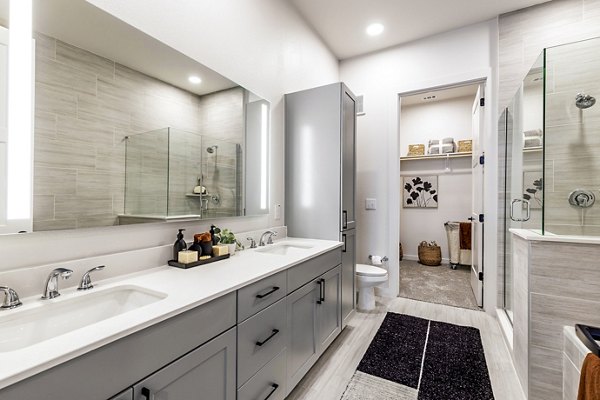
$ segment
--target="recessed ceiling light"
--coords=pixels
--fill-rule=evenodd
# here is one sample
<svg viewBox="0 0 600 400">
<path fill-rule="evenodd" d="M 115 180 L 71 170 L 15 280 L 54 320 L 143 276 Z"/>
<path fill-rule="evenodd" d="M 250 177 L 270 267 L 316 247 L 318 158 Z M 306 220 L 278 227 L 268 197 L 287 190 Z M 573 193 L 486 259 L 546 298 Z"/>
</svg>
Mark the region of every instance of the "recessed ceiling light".
<svg viewBox="0 0 600 400">
<path fill-rule="evenodd" d="M 201 78 L 197 76 L 189 76 L 188 79 L 190 83 L 194 84 L 198 84 L 202 82 Z"/>
<path fill-rule="evenodd" d="M 369 25 L 366 29 L 366 33 L 371 36 L 376 36 L 380 34 L 384 31 L 384 26 L 380 23 L 374 23 Z"/>
</svg>

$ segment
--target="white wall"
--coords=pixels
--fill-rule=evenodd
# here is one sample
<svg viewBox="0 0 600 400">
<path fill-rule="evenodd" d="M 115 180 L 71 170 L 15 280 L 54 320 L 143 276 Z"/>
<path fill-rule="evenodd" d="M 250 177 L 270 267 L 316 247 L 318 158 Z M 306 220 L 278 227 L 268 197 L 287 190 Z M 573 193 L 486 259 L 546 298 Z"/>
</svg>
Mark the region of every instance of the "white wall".
<svg viewBox="0 0 600 400">
<path fill-rule="evenodd" d="M 441 248 L 443 261 L 448 263 L 448 243 L 444 223 L 448 221 L 457 221 L 468 222 L 467 218 L 471 215 L 472 175 L 470 166 L 471 157 L 451 159 L 449 164 L 454 172 L 444 173 L 445 160 L 430 160 L 402 161 L 402 176 L 429 175 L 438 175 L 438 189 L 439 199 L 437 208 L 401 208 L 400 215 L 400 240 L 403 246 L 403 251 L 406 258 L 416 260 L 418 255 L 417 248 L 421 241 L 436 241 Z M 418 171 L 429 171 L 423 174 Z"/>
<path fill-rule="evenodd" d="M 278 0 L 180 1 L 175 7 L 170 0 L 132 0 L 125 2 L 114 0 L 95 0 L 91 2 L 110 11 L 118 17 L 204 64 L 270 101 L 272 105 L 271 129 L 271 214 L 263 217 L 229 219 L 191 224 L 158 224 L 48 232 L 0 237 L 1 270 L 5 270 L 115 252 L 152 247 L 174 242 L 177 226 L 188 227 L 188 233 L 204 230 L 213 222 L 236 231 L 256 230 L 283 223 L 283 219 L 274 220 L 274 204 L 284 204 L 283 121 L 283 93 L 339 81 L 338 61 L 287 2 Z"/>
<path fill-rule="evenodd" d="M 385 293 L 392 296 L 397 295 L 399 287 L 398 257 L 400 197 L 400 151 L 398 139 L 399 114 L 398 109 L 398 94 L 426 88 L 431 88 L 488 77 L 487 93 L 488 105 L 485 116 L 486 187 L 492 188 L 485 193 L 486 223 L 486 249 L 491 249 L 486 255 L 486 267 L 494 271 L 486 276 L 485 309 L 494 310 L 496 302 L 496 244 L 497 188 L 496 109 L 493 92 L 497 89 L 494 66 L 497 59 L 497 20 L 491 20 L 368 55 L 343 61 L 340 65 L 340 77 L 355 93 L 364 95 L 365 115 L 358 118 L 358 149 L 357 172 L 358 180 L 357 203 L 359 207 L 357 211 L 357 262 L 365 262 L 368 254 L 384 254 L 389 256 L 390 287 Z M 365 197 L 372 197 L 378 200 L 378 210 L 364 210 Z"/>
<path fill-rule="evenodd" d="M 472 117 L 471 115 L 473 103 L 475 96 L 469 96 L 406 106 L 402 106 L 400 124 L 400 144 L 401 156 L 406 156 L 408 152 L 408 144 L 425 144 L 426 150 L 429 140 L 434 139 L 441 139 L 449 137 L 453 137 L 457 145 L 459 140 L 471 139 L 472 123 Z"/>
</svg>

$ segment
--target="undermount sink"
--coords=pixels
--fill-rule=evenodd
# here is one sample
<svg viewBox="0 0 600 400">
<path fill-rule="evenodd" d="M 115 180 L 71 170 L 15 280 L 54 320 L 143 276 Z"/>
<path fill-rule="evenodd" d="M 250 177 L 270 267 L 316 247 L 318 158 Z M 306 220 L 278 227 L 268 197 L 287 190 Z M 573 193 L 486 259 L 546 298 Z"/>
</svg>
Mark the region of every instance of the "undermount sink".
<svg viewBox="0 0 600 400">
<path fill-rule="evenodd" d="M 304 250 L 309 249 L 314 246 L 309 244 L 298 242 L 289 242 L 287 243 L 283 243 L 272 245 L 268 245 L 265 247 L 255 250 L 258 252 L 268 254 L 282 255 L 299 254 Z"/>
<path fill-rule="evenodd" d="M 75 330 L 145 306 L 167 298 L 166 294 L 131 285 L 126 285 L 100 291 L 72 294 L 73 297 L 58 298 L 54 300 L 44 300 L 44 304 L 30 310 L 16 311 L 12 315 L 2 314 L 0 320 L 0 352 L 8 352 L 24 348 Z"/>
</svg>

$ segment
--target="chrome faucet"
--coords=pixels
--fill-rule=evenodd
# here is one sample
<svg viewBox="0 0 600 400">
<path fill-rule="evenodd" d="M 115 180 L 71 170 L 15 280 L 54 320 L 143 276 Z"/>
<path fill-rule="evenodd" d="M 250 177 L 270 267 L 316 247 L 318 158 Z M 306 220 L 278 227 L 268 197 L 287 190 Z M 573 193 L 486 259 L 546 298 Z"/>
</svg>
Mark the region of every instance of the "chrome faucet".
<svg viewBox="0 0 600 400">
<path fill-rule="evenodd" d="M 247 237 L 247 240 L 250 241 L 250 249 L 253 249 L 257 247 L 256 245 L 256 241 L 251 237 Z"/>
<path fill-rule="evenodd" d="M 46 282 L 42 299 L 52 299 L 59 296 L 61 295 L 58 291 L 58 278 L 61 277 L 65 279 L 69 279 L 73 271 L 69 269 L 63 268 L 57 268 L 52 271 L 49 275 Z"/>
<path fill-rule="evenodd" d="M 0 292 L 4 292 L 5 296 L 4 300 L 0 306 L 1 309 L 12 309 L 22 305 L 22 304 L 16 291 L 11 288 L 4 286 L 0 286 Z"/>
<path fill-rule="evenodd" d="M 273 244 L 272 238 L 273 236 L 277 236 L 277 233 L 269 230 L 269 231 L 264 232 L 261 236 L 259 242 L 259 246 L 265 246 L 265 242 L 264 240 L 268 235 L 268 238 L 266 244 Z"/>
<path fill-rule="evenodd" d="M 78 288 L 76 289 L 79 290 L 88 290 L 93 288 L 94 287 L 91 280 L 90 274 L 95 271 L 103 270 L 106 267 L 103 265 L 92 268 L 92 269 L 89 270 L 83 275 Z"/>
</svg>

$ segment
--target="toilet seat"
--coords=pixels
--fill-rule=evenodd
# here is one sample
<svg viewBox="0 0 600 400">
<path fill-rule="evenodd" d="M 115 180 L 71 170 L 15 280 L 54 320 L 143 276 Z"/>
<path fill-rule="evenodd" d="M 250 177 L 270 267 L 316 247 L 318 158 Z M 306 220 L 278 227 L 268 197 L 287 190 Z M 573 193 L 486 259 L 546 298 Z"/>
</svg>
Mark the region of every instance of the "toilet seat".
<svg viewBox="0 0 600 400">
<path fill-rule="evenodd" d="M 387 270 L 382 268 L 371 265 L 361 264 L 356 264 L 356 276 L 373 277 L 383 277 L 387 275 Z"/>
</svg>

